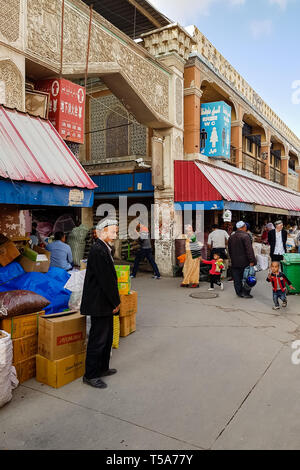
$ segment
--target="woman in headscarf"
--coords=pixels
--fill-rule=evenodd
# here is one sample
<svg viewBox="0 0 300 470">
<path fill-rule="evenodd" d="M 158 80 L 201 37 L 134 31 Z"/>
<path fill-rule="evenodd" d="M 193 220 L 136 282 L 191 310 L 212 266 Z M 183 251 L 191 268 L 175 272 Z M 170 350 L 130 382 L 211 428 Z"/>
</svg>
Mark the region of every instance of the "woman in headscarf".
<svg viewBox="0 0 300 470">
<path fill-rule="evenodd" d="M 181 287 L 199 288 L 200 270 L 200 257 L 196 259 L 193 259 L 190 245 L 192 240 L 195 236 L 193 229 L 191 225 L 185 225 L 185 233 L 182 237 L 186 239 L 186 256 L 184 264 L 183 273 L 184 278 Z"/>
</svg>

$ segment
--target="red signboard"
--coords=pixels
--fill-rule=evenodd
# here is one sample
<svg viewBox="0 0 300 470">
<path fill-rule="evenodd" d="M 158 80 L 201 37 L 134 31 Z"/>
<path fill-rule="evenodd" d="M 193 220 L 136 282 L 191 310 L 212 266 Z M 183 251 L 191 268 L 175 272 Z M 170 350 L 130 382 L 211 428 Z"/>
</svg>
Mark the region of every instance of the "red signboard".
<svg viewBox="0 0 300 470">
<path fill-rule="evenodd" d="M 54 79 L 50 80 L 39 81 L 36 87 L 38 90 L 50 93 L 49 115 L 49 119 L 64 140 L 84 144 L 84 128 L 85 106 L 85 88 L 64 79 Z"/>
</svg>

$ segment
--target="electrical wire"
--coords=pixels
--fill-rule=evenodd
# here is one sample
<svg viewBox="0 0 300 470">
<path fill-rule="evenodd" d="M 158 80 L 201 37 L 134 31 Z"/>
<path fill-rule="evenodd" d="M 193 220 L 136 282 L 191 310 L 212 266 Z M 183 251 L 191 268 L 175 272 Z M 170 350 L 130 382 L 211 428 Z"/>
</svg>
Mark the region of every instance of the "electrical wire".
<svg viewBox="0 0 300 470">
<path fill-rule="evenodd" d="M 132 125 L 132 123 L 127 123 L 129 124 L 118 125 L 120 126 L 109 127 L 101 129 L 91 131 L 84 133 L 87 134 L 91 134 L 104 131 L 108 130 L 115 129 L 123 127 L 127 127 Z"/>
</svg>

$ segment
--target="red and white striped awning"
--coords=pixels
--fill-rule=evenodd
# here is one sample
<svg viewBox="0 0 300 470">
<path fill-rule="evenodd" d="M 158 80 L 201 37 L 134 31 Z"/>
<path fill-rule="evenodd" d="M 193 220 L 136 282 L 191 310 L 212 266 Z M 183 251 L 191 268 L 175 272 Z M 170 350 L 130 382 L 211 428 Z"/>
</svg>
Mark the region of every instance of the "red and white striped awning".
<svg viewBox="0 0 300 470">
<path fill-rule="evenodd" d="M 292 212 L 300 212 L 300 194 L 271 182 L 251 175 L 248 172 L 229 167 L 225 169 L 225 163 L 222 166 L 205 163 L 198 161 L 193 162 L 187 161 L 175 161 L 175 202 L 200 201 L 219 201 L 238 202 L 258 206 L 281 209 Z"/>
<path fill-rule="evenodd" d="M 61 186 L 80 188 L 94 189 L 96 185 L 88 175 L 80 163 L 68 147 L 49 121 L 10 109 L 0 105 L 0 177 L 11 180 L 38 183 L 51 184 Z"/>
<path fill-rule="evenodd" d="M 299 196 L 285 188 L 279 189 L 269 184 L 259 182 L 249 177 L 244 176 L 216 167 L 198 162 L 195 162 L 197 166 L 204 175 L 214 186 L 226 201 L 234 201 L 285 209 L 291 211 L 300 211 L 300 193 Z"/>
</svg>

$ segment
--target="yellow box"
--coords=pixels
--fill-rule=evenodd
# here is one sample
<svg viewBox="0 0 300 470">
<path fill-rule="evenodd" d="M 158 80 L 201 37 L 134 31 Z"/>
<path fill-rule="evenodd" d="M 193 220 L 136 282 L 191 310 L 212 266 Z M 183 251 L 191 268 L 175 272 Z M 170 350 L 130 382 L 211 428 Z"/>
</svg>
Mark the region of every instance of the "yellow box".
<svg viewBox="0 0 300 470">
<path fill-rule="evenodd" d="M 132 333 L 136 331 L 136 314 L 134 314 L 132 315 L 120 318 L 120 336 L 122 337 L 126 337 Z"/>
<path fill-rule="evenodd" d="M 125 266 L 119 265 L 115 265 L 115 269 L 117 274 L 119 284 L 120 283 L 129 283 L 130 281 L 130 266 L 128 265 L 123 265 Z"/>
<path fill-rule="evenodd" d="M 119 294 L 122 295 L 128 295 L 130 291 L 130 283 L 122 283 L 118 282 L 118 286 Z"/>
<path fill-rule="evenodd" d="M 13 365 L 16 369 L 18 379 L 20 384 L 36 376 L 36 355 L 35 355 L 30 358 L 28 358 Z"/>
<path fill-rule="evenodd" d="M 82 351 L 82 353 L 74 355 L 55 361 L 51 361 L 39 355 L 36 356 L 36 380 L 54 388 L 59 388 L 83 376 L 85 369 L 85 361 L 86 353 Z"/>
<path fill-rule="evenodd" d="M 138 295 L 136 291 L 132 291 L 127 295 L 120 295 L 121 302 L 120 311 L 120 318 L 127 316 L 129 316 L 137 313 L 138 305 Z"/>
<path fill-rule="evenodd" d="M 23 338 L 21 337 L 36 335 L 38 334 L 38 330 L 39 316 L 45 313 L 43 312 L 36 313 L 14 317 L 7 319 L 2 319 L 2 324 L 1 329 L 9 333 L 12 339 Z"/>
<path fill-rule="evenodd" d="M 14 339 L 12 340 L 13 344 L 13 363 L 17 363 L 25 360 L 36 355 L 38 351 L 38 335 L 27 336 L 22 338 Z"/>
</svg>

